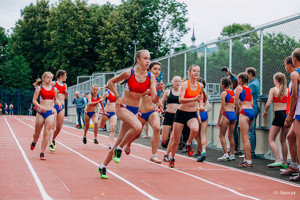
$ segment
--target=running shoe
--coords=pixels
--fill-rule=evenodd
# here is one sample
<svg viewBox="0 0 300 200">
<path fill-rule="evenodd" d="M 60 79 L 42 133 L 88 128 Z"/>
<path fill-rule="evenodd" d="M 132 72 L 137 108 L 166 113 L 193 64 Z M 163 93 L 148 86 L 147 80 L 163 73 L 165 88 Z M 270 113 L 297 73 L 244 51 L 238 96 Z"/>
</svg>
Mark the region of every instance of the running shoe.
<svg viewBox="0 0 300 200">
<path fill-rule="evenodd" d="M 291 167 L 290 165 L 287 169 L 287 170 L 284 171 L 279 174 L 282 175 L 291 175 L 295 173 L 299 173 L 299 168 L 295 168 L 297 169 Z"/>
<path fill-rule="evenodd" d="M 201 155 L 201 152 L 198 150 L 196 150 L 193 155 L 193 157 L 197 157 Z"/>
<path fill-rule="evenodd" d="M 99 166 L 98 170 L 101 175 L 101 178 L 104 179 L 108 179 L 108 176 L 106 174 L 106 168 L 104 167 L 101 169 Z"/>
<path fill-rule="evenodd" d="M 160 161 L 157 157 L 157 155 L 152 156 L 150 157 L 150 161 L 155 162 L 153 163 L 161 164 L 161 159 Z"/>
<path fill-rule="evenodd" d="M 206 153 L 204 152 L 202 153 L 201 154 L 197 159 L 197 162 L 202 162 L 206 160 Z"/>
<path fill-rule="evenodd" d="M 51 152 L 55 151 L 55 147 L 54 149 L 53 144 L 51 144 L 49 145 L 49 149 Z"/>
<path fill-rule="evenodd" d="M 250 167 L 253 167 L 253 163 L 249 164 L 245 161 L 243 161 L 237 166 L 246 168 Z"/>
<path fill-rule="evenodd" d="M 30 146 L 30 149 L 33 150 L 34 150 L 36 143 L 34 142 L 32 142 Z"/>
<path fill-rule="evenodd" d="M 53 139 L 52 144 L 54 148 L 55 149 L 56 149 L 55 140 L 54 141 Z"/>
<path fill-rule="evenodd" d="M 189 157 L 190 155 L 190 158 L 193 154 L 193 149 L 191 144 L 188 144 L 187 147 L 187 151 Z"/>
<path fill-rule="evenodd" d="M 273 163 L 269 164 L 266 166 L 270 168 L 279 167 L 283 167 L 283 163 L 281 162 L 275 162 Z"/>
<path fill-rule="evenodd" d="M 290 177 L 291 182 L 292 181 L 295 181 L 300 182 L 300 175 L 292 177 Z"/>
<path fill-rule="evenodd" d="M 120 159 L 122 152 L 122 150 L 120 149 L 115 149 L 113 152 L 113 160 L 117 163 L 121 162 L 120 161 Z"/>
<path fill-rule="evenodd" d="M 111 145 L 110 144 L 108 148 L 111 149 L 112 149 L 113 146 Z"/>
<path fill-rule="evenodd" d="M 218 157 L 218 161 L 228 161 L 229 160 L 229 156 L 224 154 L 223 155 L 223 156 L 219 158 Z"/>
<path fill-rule="evenodd" d="M 164 155 L 163 161 L 168 162 L 170 162 L 169 156 L 168 155 Z"/>
<path fill-rule="evenodd" d="M 169 162 L 169 166 L 170 168 L 174 168 L 175 164 L 175 158 L 171 158 Z"/>
<path fill-rule="evenodd" d="M 95 145 L 96 144 L 98 144 L 98 141 L 96 137 L 94 140 Z"/>
<path fill-rule="evenodd" d="M 167 148 L 168 145 L 167 142 L 161 142 L 161 146 L 164 148 Z"/>
<path fill-rule="evenodd" d="M 232 153 L 229 157 L 229 161 L 235 161 L 235 155 L 233 154 Z"/>
<path fill-rule="evenodd" d="M 40 159 L 42 160 L 46 160 L 44 153 L 40 153 Z"/>
<path fill-rule="evenodd" d="M 126 155 L 129 155 L 131 151 L 131 150 L 130 146 L 126 145 L 125 150 Z"/>
<path fill-rule="evenodd" d="M 283 163 L 282 168 L 286 169 L 290 166 L 287 164 L 284 165 Z"/>
<path fill-rule="evenodd" d="M 86 137 L 83 137 L 83 143 L 86 144 L 87 142 L 87 141 Z"/>
</svg>

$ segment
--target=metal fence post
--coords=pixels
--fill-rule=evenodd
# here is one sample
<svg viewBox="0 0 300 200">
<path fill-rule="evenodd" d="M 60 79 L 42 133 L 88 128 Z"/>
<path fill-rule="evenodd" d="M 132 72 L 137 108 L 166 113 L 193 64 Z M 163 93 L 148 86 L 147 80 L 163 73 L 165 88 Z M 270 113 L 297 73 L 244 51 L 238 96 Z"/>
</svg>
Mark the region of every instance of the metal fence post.
<svg viewBox="0 0 300 200">
<path fill-rule="evenodd" d="M 184 53 L 184 78 L 186 79 L 187 65 L 187 55 L 188 54 Z"/>
<path fill-rule="evenodd" d="M 232 72 L 232 39 L 230 39 L 229 42 L 229 71 Z"/>
<path fill-rule="evenodd" d="M 207 83 L 207 46 L 205 46 L 204 49 L 204 81 L 205 79 Z"/>
<path fill-rule="evenodd" d="M 260 95 L 262 95 L 263 77 L 263 30 L 261 30 L 260 33 L 260 78 L 259 76 L 260 80 Z"/>
<path fill-rule="evenodd" d="M 170 81 L 170 57 L 168 57 L 168 84 Z"/>
</svg>

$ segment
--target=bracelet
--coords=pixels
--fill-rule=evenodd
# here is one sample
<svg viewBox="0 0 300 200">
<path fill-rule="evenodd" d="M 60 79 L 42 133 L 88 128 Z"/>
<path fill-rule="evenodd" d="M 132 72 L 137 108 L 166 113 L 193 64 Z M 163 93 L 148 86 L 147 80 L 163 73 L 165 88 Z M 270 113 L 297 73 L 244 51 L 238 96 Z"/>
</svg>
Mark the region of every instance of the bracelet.
<svg viewBox="0 0 300 200">
<path fill-rule="evenodd" d="M 117 95 L 116 97 L 115 95 L 115 98 L 119 98 L 120 96 L 121 95 Z"/>
</svg>

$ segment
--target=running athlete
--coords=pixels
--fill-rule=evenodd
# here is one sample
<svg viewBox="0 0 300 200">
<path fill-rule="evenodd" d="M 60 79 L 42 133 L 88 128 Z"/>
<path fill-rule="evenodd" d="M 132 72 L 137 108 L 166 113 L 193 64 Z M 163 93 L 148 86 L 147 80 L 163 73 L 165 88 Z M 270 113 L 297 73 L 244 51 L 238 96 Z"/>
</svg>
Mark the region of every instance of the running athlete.
<svg viewBox="0 0 300 200">
<path fill-rule="evenodd" d="M 31 150 L 34 150 L 36 144 L 39 138 L 41 131 L 44 125 L 44 127 L 43 138 L 41 146 L 41 150 L 40 157 L 41 161 L 46 159 L 44 154 L 46 148 L 48 144 L 49 136 L 49 131 L 54 128 L 54 110 L 53 106 L 54 102 L 57 106 L 58 104 L 59 109 L 63 109 L 61 104 L 57 99 L 57 89 L 51 86 L 51 82 L 54 75 L 50 72 L 45 72 L 42 77 L 42 81 L 39 77 L 33 85 L 37 88 L 36 89 L 32 101 L 34 105 L 38 107 L 36 118 L 35 127 L 35 132 L 33 135 L 33 141 L 30 146 Z M 39 104 L 37 100 L 40 95 L 40 102 Z"/>
<path fill-rule="evenodd" d="M 160 164 L 161 162 L 162 161 L 157 158 L 157 152 L 159 144 L 160 136 L 160 119 L 158 115 L 158 112 L 156 112 L 156 104 L 152 102 L 152 98 L 150 93 L 149 95 L 149 90 L 147 90 L 145 94 L 141 97 L 141 100 L 139 106 L 138 118 L 142 125 L 143 127 L 147 121 L 152 128 L 153 132 L 153 134 L 151 139 L 152 151 L 152 156 L 150 157 L 150 161 Z M 153 74 L 154 74 L 155 78 L 158 78 L 160 74 L 161 68 L 161 63 L 157 62 L 152 62 L 149 66 L 148 71 Z M 125 149 L 125 153 L 128 155 L 130 152 L 131 143 L 140 136 L 141 132 L 136 138 L 132 138 L 126 146 Z M 157 91 L 157 96 L 161 97 L 160 96 L 161 92 L 164 88 L 164 84 L 160 81 L 157 85 L 158 93 Z M 161 103 L 160 101 L 158 107 L 162 107 Z"/>
<path fill-rule="evenodd" d="M 288 131 L 288 128 L 284 127 L 284 122 L 286 118 L 286 109 L 288 94 L 288 90 L 286 85 L 287 83 L 285 75 L 279 72 L 274 75 L 273 79 L 275 87 L 271 88 L 269 92 L 268 100 L 266 104 L 265 109 L 263 116 L 265 119 L 267 116 L 267 112 L 273 100 L 275 115 L 269 132 L 269 136 L 268 140 L 272 151 L 275 158 L 275 162 L 267 165 L 267 167 L 273 168 L 274 167 L 279 167 L 288 168 L 287 161 L 288 147 L 287 149 L 286 139 Z M 283 163 L 281 161 L 278 148 L 275 142 L 275 139 L 280 131 L 280 141 L 282 149 Z"/>
<path fill-rule="evenodd" d="M 199 78 L 200 72 L 200 67 L 197 65 L 191 65 L 188 71 L 190 79 L 186 81 L 182 84 L 180 88 L 179 99 L 180 104 L 176 112 L 174 121 L 172 135 L 173 133 L 173 140 L 171 150 L 171 156 L 170 160 L 169 165 L 172 169 L 175 165 L 175 156 L 180 140 L 181 133 L 185 123 L 190 129 L 190 135 L 188 141 L 187 140 L 188 156 L 192 156 L 193 152 L 192 145 L 192 141 L 196 136 L 198 132 L 199 128 L 198 116 L 196 111 L 197 111 L 200 101 L 200 110 L 204 110 L 202 106 L 203 100 L 203 85 L 197 81 L 198 76 Z"/>
<path fill-rule="evenodd" d="M 136 137 L 142 130 L 142 124 L 138 119 L 136 115 L 138 113 L 140 100 L 144 93 L 150 88 L 151 95 L 153 103 L 157 103 L 159 99 L 156 89 L 156 83 L 155 76 L 149 72 L 147 70 L 150 64 L 150 54 L 148 50 L 139 50 L 135 56 L 133 68 L 122 73 L 114 77 L 107 82 L 111 92 L 115 95 L 116 99 L 116 115 L 122 122 L 119 134 L 117 140 L 112 148 L 109 152 L 104 162 L 100 165 L 98 170 L 101 174 L 101 178 L 106 179 L 109 177 L 106 174 L 106 167 L 112 159 L 119 164 L 123 148 L 131 139 Z M 125 80 L 125 85 L 124 96 L 121 98 L 116 88 L 115 83 Z"/>
<path fill-rule="evenodd" d="M 165 91 L 162 98 L 162 104 L 163 106 L 166 100 L 166 109 L 164 117 L 162 132 L 162 139 L 161 146 L 167 149 L 163 159 L 165 162 L 169 162 L 169 153 L 171 152 L 171 148 L 172 138 L 170 138 L 170 134 L 173 124 L 175 118 L 175 114 L 179 105 L 179 90 L 181 83 L 181 77 L 179 76 L 174 76 L 172 80 L 172 84 L 173 88 Z"/>
<path fill-rule="evenodd" d="M 103 87 L 107 89 L 107 90 L 103 95 L 101 99 L 102 102 L 105 102 L 105 111 L 107 114 L 106 116 L 102 111 L 101 114 L 100 121 L 99 123 L 100 129 L 103 129 L 107 121 L 108 120 L 109 120 L 110 128 L 110 140 L 109 149 L 111 149 L 113 145 L 114 140 L 115 130 L 117 122 L 117 117 L 115 114 L 115 106 L 116 98 L 108 88 L 108 86 Z M 102 88 L 101 88 L 99 89 L 104 89 Z"/>
<path fill-rule="evenodd" d="M 68 93 L 67 86 L 64 82 L 66 81 L 67 75 L 66 71 L 64 70 L 58 70 L 56 74 L 56 81 L 51 83 L 51 86 L 53 86 L 57 89 L 58 93 L 57 96 L 57 100 L 61 103 L 62 107 L 60 110 L 57 104 L 54 104 L 55 111 L 55 115 L 56 123 L 55 130 L 53 136 L 52 141 L 50 140 L 49 150 L 51 151 L 55 151 L 56 147 L 55 140 L 58 135 L 59 134 L 63 124 L 65 113 L 65 101 L 68 97 Z M 50 137 L 51 139 L 51 134 Z"/>
<path fill-rule="evenodd" d="M 100 103 L 102 109 L 105 115 L 106 113 L 103 104 L 101 100 L 101 96 L 98 94 L 99 86 L 96 84 L 95 83 L 92 87 L 91 92 L 88 96 L 88 104 L 86 105 L 85 112 L 85 120 L 84 118 L 85 124 L 84 130 L 83 143 L 86 144 L 87 142 L 87 137 L 86 139 L 87 132 L 89 128 L 90 124 L 90 120 L 91 118 L 94 125 L 94 143 L 97 144 L 98 144 L 97 136 L 98 132 L 98 117 L 96 109 L 96 106 Z"/>
<path fill-rule="evenodd" d="M 290 127 L 292 122 L 293 115 L 295 114 L 294 127 L 295 136 L 297 147 L 297 154 L 298 162 L 300 159 L 300 109 L 300 100 L 299 96 L 300 96 L 299 90 L 300 76 L 300 48 L 298 48 L 293 51 L 292 56 L 292 60 L 293 64 L 296 69 L 295 71 L 291 73 L 292 88 L 292 92 L 290 104 L 289 112 L 285 122 L 285 127 Z M 289 178 L 293 181 L 300 181 L 300 175 L 293 177 Z"/>
<path fill-rule="evenodd" d="M 291 127 L 289 130 L 287 137 L 288 142 L 289 146 L 290 153 L 291 159 L 291 163 L 288 168 L 284 171 L 279 174 L 283 175 L 291 175 L 295 173 L 299 173 L 298 161 L 297 158 L 297 149 L 296 138 L 294 128 L 294 123 L 292 123 Z M 290 56 L 286 58 L 284 62 L 286 72 L 290 74 L 294 72 L 295 70 L 295 68 L 292 61 L 292 57 Z M 289 90 L 287 101 L 286 114 L 287 115 L 288 115 L 290 107 L 290 103 L 292 91 L 292 81 L 290 81 L 288 90 Z"/>
<path fill-rule="evenodd" d="M 199 110 L 199 114 L 201 122 L 199 120 L 199 130 L 196 137 L 197 145 L 197 149 L 195 153 L 195 156 L 200 156 L 197 158 L 197 162 L 202 162 L 206 160 L 206 153 L 207 139 L 206 134 L 208 122 L 208 114 L 206 110 L 205 109 L 206 108 L 207 96 L 204 90 L 203 91 L 203 104 L 202 104 L 204 109 L 202 110 Z M 203 86 L 203 90 L 205 88 L 206 84 L 205 80 L 204 79 L 199 77 L 198 80 Z M 201 155 L 200 153 L 201 151 Z"/>
<path fill-rule="evenodd" d="M 242 137 L 242 139 L 244 147 L 244 161 L 242 161 L 239 165 L 239 167 L 253 167 L 253 165 L 251 157 L 251 147 L 248 133 L 251 125 L 255 117 L 254 112 L 252 108 L 253 104 L 253 100 L 252 93 L 250 87 L 248 87 L 248 82 L 249 78 L 247 73 L 243 72 L 245 73 L 240 73 L 238 76 L 238 82 L 239 86 L 236 89 L 235 100 L 234 102 L 236 106 L 236 113 L 240 112 L 239 119 L 239 124 Z"/>
<path fill-rule="evenodd" d="M 236 114 L 234 108 L 234 91 L 230 90 L 231 83 L 232 83 L 230 79 L 225 77 L 221 79 L 221 87 L 224 91 L 221 94 L 221 107 L 217 124 L 218 127 L 219 125 L 220 131 L 219 135 L 224 155 L 222 157 L 218 158 L 218 161 L 234 161 L 235 159 L 235 153 L 234 155 L 235 147 L 235 143 L 233 138 L 233 134 L 235 127 L 237 119 Z M 228 128 L 228 138 L 230 145 L 230 156 L 229 156 L 226 143 L 225 136 L 227 130 Z"/>
</svg>

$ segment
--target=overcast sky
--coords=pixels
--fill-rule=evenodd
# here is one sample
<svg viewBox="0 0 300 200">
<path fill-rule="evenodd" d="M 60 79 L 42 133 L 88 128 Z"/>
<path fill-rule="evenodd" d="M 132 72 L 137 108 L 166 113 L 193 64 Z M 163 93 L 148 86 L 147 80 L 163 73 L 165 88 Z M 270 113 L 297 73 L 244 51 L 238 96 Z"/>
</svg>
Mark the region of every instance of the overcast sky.
<svg viewBox="0 0 300 200">
<path fill-rule="evenodd" d="M 257 26 L 281 18 L 300 12 L 300 0 L 204 0 L 177 0 L 180 2 L 185 2 L 187 5 L 189 22 L 188 20 L 187 26 L 191 28 L 191 31 L 181 40 L 189 46 L 191 43 L 190 39 L 192 35 L 193 23 L 195 28 L 196 44 L 198 44 L 215 39 L 220 36 L 220 33 L 223 27 L 235 23 L 248 23 L 253 26 Z M 21 18 L 20 11 L 26 6 L 37 1 L 35 0 L 0 0 L 0 26 L 9 29 L 15 26 L 16 21 Z M 90 3 L 104 4 L 107 0 L 87 0 Z M 110 0 L 109 2 L 115 4 L 119 4 L 121 0 Z M 55 2 L 58 0 L 50 0 L 50 4 Z"/>
</svg>

